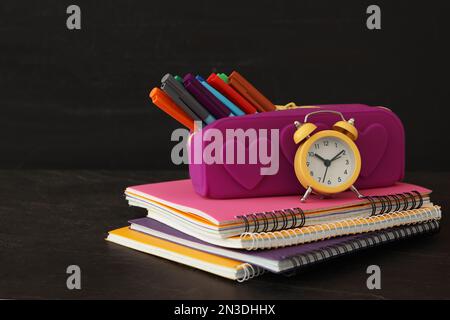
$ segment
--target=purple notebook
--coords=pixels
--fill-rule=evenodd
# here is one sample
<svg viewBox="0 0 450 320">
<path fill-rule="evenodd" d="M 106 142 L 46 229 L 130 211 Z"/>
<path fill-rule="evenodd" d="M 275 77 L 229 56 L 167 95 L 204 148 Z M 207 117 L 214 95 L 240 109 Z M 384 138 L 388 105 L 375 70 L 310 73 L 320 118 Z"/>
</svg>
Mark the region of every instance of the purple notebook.
<svg viewBox="0 0 450 320">
<path fill-rule="evenodd" d="M 300 245 L 268 250 L 249 251 L 241 249 L 232 249 L 216 246 L 193 237 L 170 227 L 153 219 L 147 218 L 142 218 L 129 221 L 131 229 L 138 231 L 199 250 L 211 253 L 256 265 L 268 270 L 276 273 L 289 271 L 308 266 L 312 264 L 382 244 L 422 234 L 435 232 L 439 230 L 439 221 L 430 221 L 425 223 L 399 227 L 388 229 L 381 231 L 336 238 Z"/>
</svg>

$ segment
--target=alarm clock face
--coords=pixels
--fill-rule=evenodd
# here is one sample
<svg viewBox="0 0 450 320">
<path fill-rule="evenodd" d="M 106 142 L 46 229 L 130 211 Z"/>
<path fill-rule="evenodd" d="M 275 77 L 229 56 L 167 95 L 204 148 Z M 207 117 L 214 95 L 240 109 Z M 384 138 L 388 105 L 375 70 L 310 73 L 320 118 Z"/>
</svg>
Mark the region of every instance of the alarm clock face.
<svg viewBox="0 0 450 320">
<path fill-rule="evenodd" d="M 355 181 L 359 174 L 361 161 L 359 152 L 353 141 L 343 134 L 332 130 L 326 130 L 315 134 L 309 138 L 299 150 L 296 155 L 295 166 L 297 176 L 304 187 L 310 186 L 315 190 L 322 193 L 328 194 L 340 192 L 349 188 Z"/>
<path fill-rule="evenodd" d="M 347 143 L 340 139 L 335 137 L 324 137 L 316 140 L 309 148 L 306 163 L 309 170 L 309 174 L 320 183 L 332 187 L 339 185 L 347 181 L 353 174 L 355 167 L 355 158 L 353 152 Z"/>
</svg>

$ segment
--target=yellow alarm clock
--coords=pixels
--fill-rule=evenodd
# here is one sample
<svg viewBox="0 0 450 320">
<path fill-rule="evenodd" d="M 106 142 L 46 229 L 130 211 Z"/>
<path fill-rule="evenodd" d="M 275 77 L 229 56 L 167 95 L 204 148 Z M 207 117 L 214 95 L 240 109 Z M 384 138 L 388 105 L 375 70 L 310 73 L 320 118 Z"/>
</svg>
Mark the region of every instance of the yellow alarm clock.
<svg viewBox="0 0 450 320">
<path fill-rule="evenodd" d="M 293 137 L 295 143 L 299 145 L 294 158 L 294 167 L 297 178 L 306 191 L 301 199 L 303 203 L 312 192 L 322 195 L 327 196 L 341 192 L 350 189 L 356 193 L 358 197 L 363 197 L 353 185 L 359 176 L 361 167 L 361 158 L 360 153 L 354 141 L 358 138 L 358 132 L 354 125 L 354 119 L 346 120 L 341 112 L 326 110 L 321 110 L 307 114 L 304 119 L 303 123 L 295 121 L 296 130 Z M 321 113 L 331 113 L 339 115 L 342 118 L 332 126 L 332 130 L 325 130 L 315 133 L 317 126 L 307 120 L 309 116 Z"/>
</svg>

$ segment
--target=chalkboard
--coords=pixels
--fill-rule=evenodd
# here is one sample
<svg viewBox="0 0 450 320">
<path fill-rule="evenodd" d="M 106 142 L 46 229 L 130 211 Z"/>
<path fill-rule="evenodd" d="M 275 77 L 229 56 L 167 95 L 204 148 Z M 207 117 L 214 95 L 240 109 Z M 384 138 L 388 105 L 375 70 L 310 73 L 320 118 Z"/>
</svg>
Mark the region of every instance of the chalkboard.
<svg viewBox="0 0 450 320">
<path fill-rule="evenodd" d="M 178 169 L 170 160 L 170 150 L 175 143 L 170 141 L 171 132 L 179 125 L 153 106 L 147 96 L 151 88 L 159 85 L 161 77 L 167 72 L 181 75 L 190 72 L 206 76 L 213 71 L 230 72 L 236 68 L 275 103 L 295 102 L 299 104 L 362 103 L 387 106 L 399 115 L 405 126 L 407 141 L 407 170 L 444 170 L 450 160 L 450 152 L 433 152 L 447 146 L 449 115 L 447 10 L 444 2 L 376 1 L 381 10 L 381 30 L 369 30 L 366 25 L 368 1 L 230 1 L 75 1 L 81 10 L 81 30 L 69 30 L 66 25 L 68 1 L 44 1 L 34 2 L 3 0 L 0 4 L 0 137 L 0 168 Z"/>
</svg>

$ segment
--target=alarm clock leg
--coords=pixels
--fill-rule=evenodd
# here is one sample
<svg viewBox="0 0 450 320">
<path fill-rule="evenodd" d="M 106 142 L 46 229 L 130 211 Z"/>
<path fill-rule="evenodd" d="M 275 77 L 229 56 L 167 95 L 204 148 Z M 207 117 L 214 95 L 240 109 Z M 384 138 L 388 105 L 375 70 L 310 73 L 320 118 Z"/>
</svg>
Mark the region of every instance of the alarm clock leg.
<svg viewBox="0 0 450 320">
<path fill-rule="evenodd" d="M 309 186 L 305 192 L 302 198 L 301 197 L 301 202 L 305 202 L 307 198 L 308 198 L 312 191 L 312 188 Z"/>
<path fill-rule="evenodd" d="M 353 185 L 349 188 L 357 195 L 358 198 L 364 198 L 364 194 L 363 196 Z"/>
</svg>

